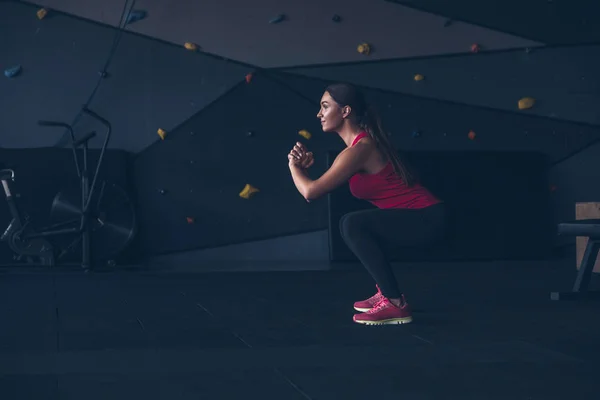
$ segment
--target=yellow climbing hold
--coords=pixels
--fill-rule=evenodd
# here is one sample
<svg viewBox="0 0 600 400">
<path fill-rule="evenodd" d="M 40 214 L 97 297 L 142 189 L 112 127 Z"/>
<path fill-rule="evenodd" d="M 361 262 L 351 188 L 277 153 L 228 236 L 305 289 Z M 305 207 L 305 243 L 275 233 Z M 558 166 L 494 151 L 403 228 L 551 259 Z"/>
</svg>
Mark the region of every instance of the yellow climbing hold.
<svg viewBox="0 0 600 400">
<path fill-rule="evenodd" d="M 38 19 L 42 19 L 46 16 L 48 12 L 47 9 L 43 8 L 42 8 L 37 11 L 37 15 Z"/>
<path fill-rule="evenodd" d="M 252 195 L 260 191 L 256 188 L 249 184 L 246 184 L 244 188 L 239 194 L 239 196 L 245 199 L 249 199 Z"/>
<path fill-rule="evenodd" d="M 191 51 L 195 51 L 199 48 L 198 47 L 195 43 L 190 42 L 186 42 L 184 45 L 186 49 Z"/>
<path fill-rule="evenodd" d="M 306 130 L 301 130 L 297 133 L 302 136 L 307 140 L 311 138 L 311 133 Z"/>
<path fill-rule="evenodd" d="M 525 97 L 521 99 L 520 99 L 518 103 L 518 108 L 521 110 L 532 108 L 535 103 L 535 99 L 534 99 L 530 97 Z"/>
<path fill-rule="evenodd" d="M 365 55 L 369 55 L 371 50 L 371 48 L 369 44 L 367 43 L 362 43 L 358 45 L 357 50 L 360 53 Z"/>
<path fill-rule="evenodd" d="M 163 141 L 165 139 L 166 135 L 166 131 L 160 128 L 159 128 L 157 132 L 157 133 Z"/>
<path fill-rule="evenodd" d="M 424 76 L 420 74 L 416 74 L 414 77 L 415 82 L 416 81 L 420 81 L 424 80 Z"/>
</svg>

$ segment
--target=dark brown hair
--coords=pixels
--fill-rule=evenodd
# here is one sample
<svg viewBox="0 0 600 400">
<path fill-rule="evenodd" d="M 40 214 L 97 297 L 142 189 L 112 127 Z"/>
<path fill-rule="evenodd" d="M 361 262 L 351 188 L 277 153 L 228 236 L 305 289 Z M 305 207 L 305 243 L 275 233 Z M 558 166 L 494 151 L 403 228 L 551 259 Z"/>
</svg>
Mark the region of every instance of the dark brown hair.
<svg viewBox="0 0 600 400">
<path fill-rule="evenodd" d="M 364 96 L 355 86 L 345 83 L 336 83 L 328 86 L 326 90 L 332 98 L 340 107 L 349 106 L 352 111 L 360 128 L 364 129 L 374 140 L 377 146 L 393 164 L 395 172 L 400 176 L 407 186 L 412 186 L 417 181 L 415 176 L 401 159 L 391 142 L 388 133 L 384 131 L 379 115 L 373 106 L 368 104 Z"/>
</svg>

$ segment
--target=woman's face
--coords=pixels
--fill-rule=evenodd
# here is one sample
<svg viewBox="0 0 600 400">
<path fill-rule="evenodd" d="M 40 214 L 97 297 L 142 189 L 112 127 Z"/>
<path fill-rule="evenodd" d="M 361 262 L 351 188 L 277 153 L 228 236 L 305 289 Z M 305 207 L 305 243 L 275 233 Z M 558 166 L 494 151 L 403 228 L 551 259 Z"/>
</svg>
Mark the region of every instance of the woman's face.
<svg viewBox="0 0 600 400">
<path fill-rule="evenodd" d="M 347 114 L 345 109 L 349 107 L 340 107 L 333 99 L 328 92 L 325 92 L 322 97 L 320 103 L 321 107 L 317 115 L 321 122 L 323 132 L 335 132 L 341 127 Z"/>
</svg>

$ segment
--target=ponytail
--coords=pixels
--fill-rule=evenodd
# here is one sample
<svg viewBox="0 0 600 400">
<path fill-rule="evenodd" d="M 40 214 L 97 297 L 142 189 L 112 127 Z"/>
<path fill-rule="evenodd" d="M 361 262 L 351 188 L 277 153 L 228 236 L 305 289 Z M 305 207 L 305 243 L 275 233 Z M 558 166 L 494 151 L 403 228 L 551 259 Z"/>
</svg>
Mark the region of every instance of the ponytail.
<svg viewBox="0 0 600 400">
<path fill-rule="evenodd" d="M 377 147 L 392 163 L 395 171 L 408 187 L 413 186 L 417 181 L 416 177 L 401 159 L 391 142 L 387 133 L 383 130 L 381 121 L 376 111 L 372 106 L 368 105 L 364 96 L 354 85 L 347 83 L 335 83 L 328 86 L 326 90 L 336 103 L 341 107 L 349 105 L 356 114 L 356 119 L 361 129 L 367 132 L 376 143 Z"/>
<path fill-rule="evenodd" d="M 363 118 L 359 118 L 359 126 L 366 131 L 370 137 L 374 139 L 379 150 L 383 152 L 387 159 L 391 161 L 396 172 L 407 186 L 411 187 L 416 183 L 417 179 L 415 176 L 401 159 L 390 140 L 388 133 L 384 131 L 380 118 L 374 107 L 369 105 L 366 110 Z"/>
</svg>

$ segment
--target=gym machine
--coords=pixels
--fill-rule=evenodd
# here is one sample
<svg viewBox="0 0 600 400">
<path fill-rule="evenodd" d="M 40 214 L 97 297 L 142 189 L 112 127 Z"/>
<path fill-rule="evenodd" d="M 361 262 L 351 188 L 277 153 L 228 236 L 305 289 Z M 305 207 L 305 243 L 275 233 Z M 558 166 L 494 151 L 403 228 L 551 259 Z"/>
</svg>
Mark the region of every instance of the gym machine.
<svg viewBox="0 0 600 400">
<path fill-rule="evenodd" d="M 93 131 L 76 140 L 73 127 L 67 123 L 52 121 L 38 121 L 39 126 L 64 128 L 69 131 L 77 175 L 79 182 L 78 188 L 61 191 L 54 198 L 51 209 L 51 226 L 36 229 L 27 215 L 23 214 L 17 203 L 17 197 L 11 188 L 15 180 L 15 171 L 11 169 L 0 170 L 0 177 L 12 219 L 0 240 L 5 241 L 16 255 L 15 259 L 20 260 L 24 258 L 27 263 L 51 267 L 56 265 L 65 255 L 78 253 L 76 245 L 80 244 L 81 267 L 85 270 L 89 270 L 99 262 L 113 263 L 115 257 L 121 253 L 133 239 L 136 233 L 136 217 L 134 207 L 126 191 L 114 184 L 106 181 L 98 182 L 98 178 L 112 131 L 111 124 L 105 119 L 84 106 L 82 112 L 100 122 L 106 129 L 105 137 L 91 182 L 88 167 L 88 144 L 97 134 Z M 82 152 L 82 166 L 79 161 L 78 152 Z"/>
</svg>

